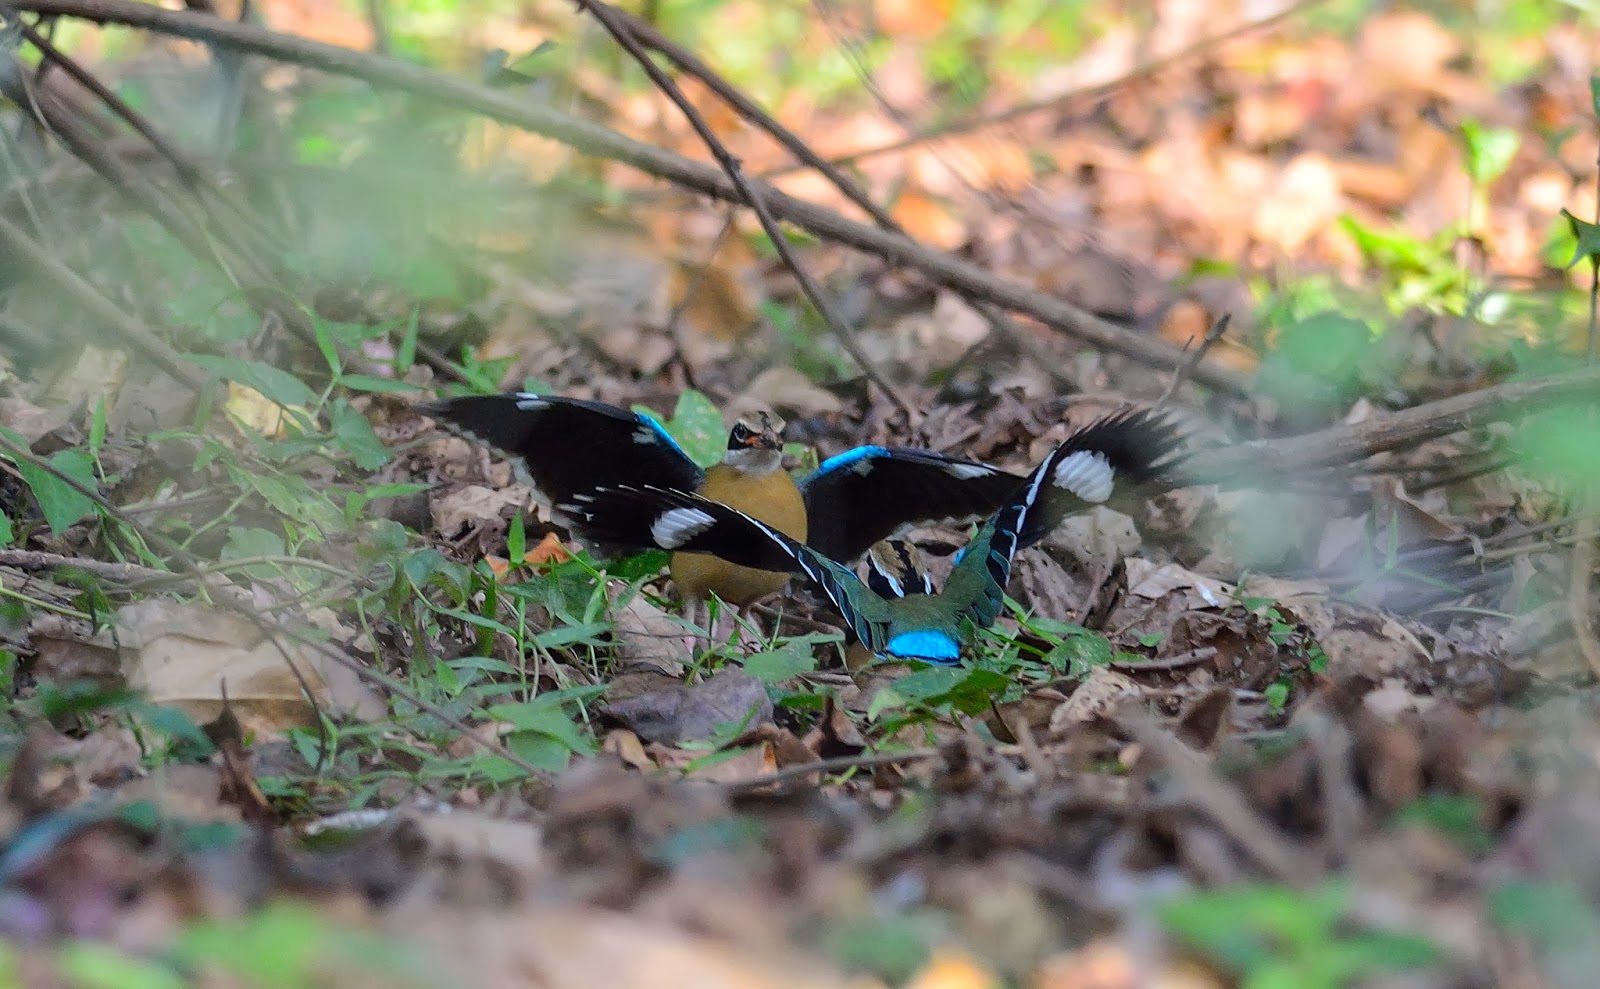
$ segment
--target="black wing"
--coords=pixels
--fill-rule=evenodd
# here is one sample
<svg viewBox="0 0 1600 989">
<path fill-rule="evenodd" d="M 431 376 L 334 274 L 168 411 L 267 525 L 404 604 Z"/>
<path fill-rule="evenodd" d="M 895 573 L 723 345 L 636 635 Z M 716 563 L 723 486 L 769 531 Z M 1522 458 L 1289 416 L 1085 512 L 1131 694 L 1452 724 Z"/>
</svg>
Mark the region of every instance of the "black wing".
<svg viewBox="0 0 1600 989">
<path fill-rule="evenodd" d="M 981 519 L 991 514 L 1015 492 L 1025 479 L 980 462 L 950 458 L 925 450 L 863 446 L 831 458 L 799 483 L 808 512 L 808 546 L 832 560 L 847 562 L 860 556 L 871 546 L 905 526 Z"/>
<path fill-rule="evenodd" d="M 1051 501 L 1064 497 L 1078 498 L 1074 488 L 1097 494 L 1092 485 L 1110 492 L 1112 470 L 1100 454 L 1073 446 L 1070 438 L 1058 446 L 1014 492 L 1010 499 L 985 521 L 961 553 L 941 594 L 956 614 L 969 618 L 980 627 L 991 626 L 1002 610 L 1004 591 L 1009 581 L 1016 553 L 1026 545 L 1024 534 L 1037 527 L 1042 537 L 1054 524 L 1045 525 L 1051 513 Z"/>
<path fill-rule="evenodd" d="M 654 548 L 679 552 L 708 553 L 740 566 L 805 575 L 825 593 L 864 644 L 876 651 L 882 649 L 886 604 L 845 567 L 826 558 L 771 527 L 735 509 L 691 493 L 644 486 L 623 485 L 579 493 L 569 502 L 556 507 L 579 521 L 580 528 L 590 539 L 612 547 L 636 550 Z"/>
<path fill-rule="evenodd" d="M 602 485 L 647 484 L 669 489 L 696 490 L 705 475 L 653 417 L 605 403 L 529 393 L 511 393 L 500 395 L 451 398 L 421 406 L 420 411 L 449 427 L 518 459 L 541 496 L 557 505 L 570 501 L 574 494 Z"/>
<path fill-rule="evenodd" d="M 1066 516 L 1107 500 L 1114 493 L 1147 483 L 1175 481 L 1172 472 L 1182 463 L 1177 454 L 1187 441 L 1182 423 L 1158 410 L 1149 408 L 1116 412 L 1096 420 L 1070 435 L 1052 454 L 1047 462 L 1054 462 L 1053 475 L 1039 490 L 1039 502 L 1029 510 L 1018 536 L 1019 548 L 1030 546 L 1046 536 Z"/>
</svg>

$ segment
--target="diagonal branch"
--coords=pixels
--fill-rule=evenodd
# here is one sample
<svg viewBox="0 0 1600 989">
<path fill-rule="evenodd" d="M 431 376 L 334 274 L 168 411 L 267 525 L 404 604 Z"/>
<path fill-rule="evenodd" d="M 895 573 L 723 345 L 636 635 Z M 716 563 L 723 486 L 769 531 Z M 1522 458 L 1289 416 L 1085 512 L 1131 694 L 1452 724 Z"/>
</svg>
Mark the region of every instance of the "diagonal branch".
<svg viewBox="0 0 1600 989">
<path fill-rule="evenodd" d="M 580 152 L 621 162 L 653 176 L 724 201 L 743 204 L 745 199 L 720 169 L 629 139 L 605 127 L 529 103 L 525 99 L 400 61 L 205 16 L 168 10 L 131 0 L 13 0 L 19 9 L 121 24 L 220 45 L 382 85 L 465 110 L 564 142 Z M 1185 358 L 1179 349 L 1100 318 L 1075 305 L 996 276 L 947 253 L 935 251 L 899 235 L 845 219 L 835 211 L 783 194 L 762 183 L 751 183 L 774 216 L 794 223 L 811 233 L 922 272 L 941 285 L 1031 317 L 1094 346 L 1122 354 L 1154 367 L 1176 369 Z M 1237 394 L 1248 393 L 1250 377 L 1228 368 L 1204 364 L 1194 370 L 1193 380 Z"/>
<path fill-rule="evenodd" d="M 577 5 L 589 12 L 644 71 L 656 87 L 678 107 L 751 209 L 780 257 L 795 276 L 800 286 L 844 347 L 868 378 L 878 385 L 899 409 L 908 415 L 913 413 L 912 406 L 869 360 L 861 349 L 852 327 L 847 324 L 830 299 L 794 254 L 776 219 L 768 209 L 763 196 L 745 178 L 741 164 L 716 136 L 704 118 L 679 88 L 644 50 L 627 20 L 603 0 L 576 0 Z"/>
<path fill-rule="evenodd" d="M 1287 475 L 1307 468 L 1354 463 L 1378 453 L 1523 415 L 1540 408 L 1563 403 L 1600 405 L 1600 368 L 1591 367 L 1524 381 L 1515 381 L 1405 409 L 1354 424 L 1336 426 L 1313 433 L 1279 439 L 1245 442 L 1195 456 L 1194 470 L 1208 480 L 1260 475 L 1264 472 Z"/>
</svg>

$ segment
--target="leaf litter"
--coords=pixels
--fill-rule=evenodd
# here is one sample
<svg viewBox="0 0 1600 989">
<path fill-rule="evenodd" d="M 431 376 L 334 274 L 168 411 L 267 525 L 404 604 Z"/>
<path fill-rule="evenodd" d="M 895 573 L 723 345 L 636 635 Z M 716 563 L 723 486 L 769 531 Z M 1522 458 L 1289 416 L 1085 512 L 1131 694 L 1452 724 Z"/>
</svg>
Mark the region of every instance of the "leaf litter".
<svg viewBox="0 0 1600 989">
<path fill-rule="evenodd" d="M 1539 538 L 1544 490 L 1513 470 L 1452 479 L 1452 466 L 1504 449 L 1494 430 L 1427 441 L 1326 476 L 1284 479 L 1262 464 L 1259 493 L 1203 485 L 1074 519 L 1018 565 L 1010 614 L 977 671 L 840 666 L 834 619 L 800 588 L 738 636 L 693 642 L 652 567 L 597 583 L 590 562 L 498 457 L 428 429 L 399 392 L 355 399 L 381 449 L 281 364 L 269 349 L 236 359 L 207 430 L 172 412 L 170 380 L 140 379 L 115 352 L 86 347 L 45 384 L 17 374 L 0 413 L 29 450 L 218 564 L 206 578 L 156 585 L 84 564 L 168 566 L 119 519 L 26 460 L 0 489 L 17 554 L 0 549 L 4 585 L 26 609 L 4 615 L 16 741 L 5 800 L 0 921 L 25 985 L 84 984 L 96 965 L 177 962 L 200 984 L 227 985 L 252 970 L 343 985 L 1229 985 L 1263 958 L 1310 986 L 1332 959 L 1360 956 L 1373 984 L 1393 965 L 1426 985 L 1499 985 L 1543 958 L 1558 969 L 1592 959 L 1572 932 L 1594 928 L 1594 693 L 1560 595 L 1565 557 Z M 927 243 L 965 247 L 994 270 L 1181 344 L 1256 294 L 1230 272 L 1172 287 L 1201 258 L 1374 272 L 1388 213 L 1431 232 L 1471 198 L 1463 147 L 1421 109 L 1499 120 L 1529 107 L 1562 121 L 1587 104 L 1566 68 L 1509 95 L 1464 69 L 1460 44 L 1423 12 L 1389 12 L 1369 18 L 1352 44 L 1314 36 L 1224 49 L 1205 65 L 1127 83 L 1083 122 L 1018 122 L 1002 140 L 953 139 L 905 156 L 894 215 Z M 867 273 L 824 244 L 813 260 L 856 293 L 866 352 L 920 399 L 915 421 L 855 378 L 834 343 L 798 325 L 792 280 L 697 207 L 627 232 L 582 236 L 567 282 L 493 265 L 475 372 L 493 388 L 524 383 L 655 410 L 692 449 L 717 454 L 725 411 L 756 399 L 792 418 L 791 438 L 826 456 L 862 442 L 922 445 L 1024 470 L 1068 430 L 1130 398 L 1155 400 L 1167 378 L 1120 357 L 1066 350 L 1058 334 L 1003 340 L 969 302 L 908 275 Z M 1492 326 L 1412 309 L 1347 381 L 1323 348 L 1276 338 L 1248 312 L 1216 358 L 1284 377 L 1252 407 L 1184 386 L 1178 399 L 1237 438 L 1382 417 L 1363 394 L 1394 404 L 1493 381 Z M 1563 207 L 1590 216 L 1592 135 L 1585 130 L 1547 158 L 1518 151 L 1494 193 L 1495 271 L 1549 280 L 1535 231 Z M 239 601 L 321 631 L 321 648 L 267 632 L 231 607 Z M 117 410 L 97 458 L 75 460 L 106 397 Z M 963 532 L 914 533 L 939 575 Z M 380 362 L 346 376 L 352 394 L 398 376 Z M 413 691 L 358 682 L 328 649 Z M 1027 175 L 1025 146 L 1052 158 L 1050 174 Z M 1549 41 L 1553 59 L 1577 40 L 1564 26 Z M 384 328 L 360 352 L 395 355 Z M 442 379 L 417 366 L 405 380 L 432 388 Z"/>
</svg>

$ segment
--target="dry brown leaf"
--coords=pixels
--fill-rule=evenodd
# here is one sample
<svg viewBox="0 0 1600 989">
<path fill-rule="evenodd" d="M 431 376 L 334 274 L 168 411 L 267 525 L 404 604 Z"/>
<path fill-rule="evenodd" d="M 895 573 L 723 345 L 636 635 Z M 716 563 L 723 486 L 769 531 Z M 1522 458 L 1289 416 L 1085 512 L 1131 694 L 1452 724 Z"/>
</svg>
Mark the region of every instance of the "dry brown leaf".
<svg viewBox="0 0 1600 989">
<path fill-rule="evenodd" d="M 812 382 L 796 369 L 784 365 L 767 369 L 756 376 L 738 397 L 728 403 L 729 414 L 760 404 L 801 417 L 808 417 L 840 413 L 844 408 L 842 401 L 832 393 Z"/>
<path fill-rule="evenodd" d="M 1051 735 L 1058 738 L 1067 735 L 1083 724 L 1111 715 L 1124 703 L 1141 696 L 1143 692 L 1139 683 L 1130 677 L 1105 667 L 1094 667 L 1088 676 L 1056 710 L 1051 716 L 1049 726 Z"/>
<path fill-rule="evenodd" d="M 688 751 L 657 744 L 650 745 L 647 751 L 663 769 L 688 770 L 688 778 L 705 782 L 720 783 L 745 782 L 767 776 L 780 768 L 773 744 L 762 741 L 748 747 L 709 759 L 706 751 Z M 704 765 L 693 766 L 704 759 Z"/>
<path fill-rule="evenodd" d="M 1084 566 L 1097 566 L 1109 570 L 1121 560 L 1137 551 L 1142 541 L 1134 522 L 1130 517 L 1100 504 L 1085 514 L 1068 517 L 1044 539 L 1043 545 L 1048 548 L 1059 548 Z"/>
<path fill-rule="evenodd" d="M 46 396 L 48 403 L 70 407 L 84 406 L 92 408 L 103 398 L 109 404 L 113 402 L 126 377 L 129 357 L 126 351 L 102 348 L 90 345 L 83 348 L 73 363 L 51 383 Z"/>
<path fill-rule="evenodd" d="M 44 437 L 68 424 L 70 406 L 63 404 L 54 404 L 48 408 L 39 406 L 19 397 L 0 398 L 0 424 L 16 432 L 31 447 Z"/>
<path fill-rule="evenodd" d="M 199 724 L 213 720 L 222 710 L 224 681 L 231 708 L 242 724 L 262 738 L 278 737 L 286 727 L 311 723 L 315 713 L 288 663 L 292 661 L 304 677 L 318 706 L 334 713 L 350 712 L 368 721 L 384 715 L 386 705 L 344 668 L 322 654 L 285 637 L 276 644 L 253 623 L 227 612 L 164 600 L 152 600 L 129 605 L 118 612 L 116 639 L 108 631 L 96 636 L 95 644 L 122 647 L 122 672 L 130 686 L 141 691 L 152 703 L 176 706 Z"/>
<path fill-rule="evenodd" d="M 639 770 L 649 770 L 655 768 L 638 736 L 632 731 L 625 729 L 619 729 L 607 733 L 602 742 L 602 750 L 614 755 L 626 765 Z"/>
<path fill-rule="evenodd" d="M 725 242 L 711 263 L 696 267 L 674 266 L 668 280 L 668 298 L 684 328 L 726 342 L 743 338 L 756 325 L 759 317 L 758 300 L 748 273 L 757 267 L 753 250 L 742 240 L 734 238 Z"/>
<path fill-rule="evenodd" d="M 914 239 L 934 248 L 949 250 L 956 248 L 966 240 L 966 226 L 948 207 L 925 194 L 907 190 L 897 198 L 890 215 Z"/>
<path fill-rule="evenodd" d="M 430 507 L 435 530 L 444 538 L 456 538 L 464 532 L 486 528 L 495 529 L 504 527 L 513 515 L 525 509 L 531 501 L 531 493 L 519 484 L 497 489 L 476 485 L 469 485 L 450 492 L 435 500 Z"/>
<path fill-rule="evenodd" d="M 1302 250 L 1320 233 L 1334 226 L 1336 220 L 1347 208 L 1339 183 L 1337 171 L 1324 155 L 1308 152 L 1297 156 L 1272 183 L 1258 201 L 1252 231 L 1256 239 L 1282 253 L 1289 254 Z"/>
<path fill-rule="evenodd" d="M 1157 565 L 1139 558 L 1129 558 L 1127 562 L 1128 594 L 1152 600 L 1158 600 L 1178 592 L 1183 592 L 1182 598 L 1185 611 L 1227 607 L 1233 602 L 1234 588 L 1225 582 L 1197 574 L 1177 564 Z"/>
<path fill-rule="evenodd" d="M 686 639 L 686 629 L 683 623 L 668 614 L 639 593 L 632 594 L 624 605 L 618 605 L 618 597 L 626 591 L 626 585 L 612 581 L 606 588 L 611 601 L 610 613 L 613 621 L 613 651 L 619 662 L 629 667 L 644 667 L 656 670 L 674 678 L 682 676 L 684 670 L 693 660 L 691 642 Z"/>
<path fill-rule="evenodd" d="M 726 668 L 707 680 L 692 686 L 674 684 L 605 705 L 604 714 L 634 731 L 642 740 L 670 745 L 712 737 L 720 727 L 743 724 L 746 731 L 771 722 L 774 709 L 763 682 L 737 668 Z"/>
<path fill-rule="evenodd" d="M 282 437 L 286 425 L 291 421 L 288 416 L 288 408 L 269 399 L 257 390 L 230 380 L 227 384 L 227 398 L 222 407 L 234 422 L 265 437 L 273 438 Z M 296 408 L 299 413 L 309 415 L 303 408 Z"/>
</svg>

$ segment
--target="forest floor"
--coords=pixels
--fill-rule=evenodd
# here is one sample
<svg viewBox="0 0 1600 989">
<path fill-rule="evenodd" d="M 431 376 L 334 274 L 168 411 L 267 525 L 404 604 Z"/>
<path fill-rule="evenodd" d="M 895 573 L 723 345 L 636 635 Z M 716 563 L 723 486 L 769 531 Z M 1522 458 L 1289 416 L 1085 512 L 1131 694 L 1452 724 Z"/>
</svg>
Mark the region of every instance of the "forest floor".
<svg viewBox="0 0 1600 989">
<path fill-rule="evenodd" d="M 285 5 L 239 35 L 273 70 L 232 89 L 257 141 L 223 184 L 172 164 L 194 151 L 129 152 L 60 70 L 31 76 L 52 139 L 8 169 L 0 247 L 38 277 L 0 285 L 0 335 L 10 367 L 0 387 L 0 675 L 12 701 L 0 724 L 10 779 L 0 804 L 0 986 L 988 987 L 1585 985 L 1600 930 L 1600 661 L 1593 580 L 1600 466 L 1589 263 L 1600 254 L 1596 217 L 1600 37 L 1586 21 L 1559 16 L 1534 40 L 1483 40 L 1411 10 L 1326 26 L 1300 10 L 1220 33 L 1174 3 L 1145 34 L 1110 28 L 1037 93 L 1002 86 L 968 117 L 920 135 L 883 121 L 950 96 L 900 59 L 873 71 L 879 106 L 784 99 L 776 115 L 888 206 L 875 227 L 836 182 L 801 170 L 697 82 L 686 92 L 794 235 L 786 238 L 852 330 L 830 328 L 665 98 L 580 61 L 489 89 L 374 54 L 337 64 L 291 34 L 368 48 L 368 22 L 312 5 Z M 959 667 L 843 666 L 839 618 L 799 582 L 727 634 L 689 626 L 656 554 L 600 569 L 496 454 L 440 430 L 416 408 L 430 398 L 527 386 L 653 410 L 694 459 L 715 461 L 731 414 L 758 401 L 784 414 L 795 468 L 863 443 L 924 447 L 1025 472 L 1073 428 L 1122 405 L 1161 403 L 1218 450 L 1202 464 L 1217 481 L 1075 518 L 1017 560 L 1006 616 Z M 149 41 L 131 56 L 85 38 L 83 58 L 159 128 L 186 134 L 195 82 L 232 71 L 191 42 Z M 95 16 L 206 42 L 206 17 L 105 0 Z M 479 27 L 523 50 L 573 22 L 553 15 Z M 966 532 L 929 527 L 912 534 L 939 581 Z M 572 106 L 592 109 L 616 139 L 561 129 Z M 665 157 L 618 164 L 630 135 Z M 74 0 L 37 0 L 19 10 L 82 15 Z"/>
</svg>

